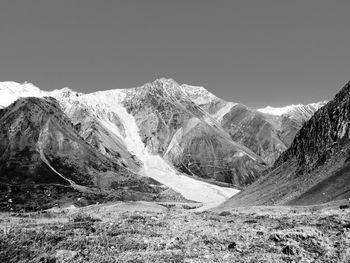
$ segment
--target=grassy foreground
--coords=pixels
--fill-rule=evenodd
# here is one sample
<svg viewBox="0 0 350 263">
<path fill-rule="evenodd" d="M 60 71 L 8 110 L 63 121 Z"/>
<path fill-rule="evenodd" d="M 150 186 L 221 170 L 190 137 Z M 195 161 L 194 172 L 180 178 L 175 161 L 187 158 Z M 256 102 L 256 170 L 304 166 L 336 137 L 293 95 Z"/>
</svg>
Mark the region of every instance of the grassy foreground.
<svg viewBox="0 0 350 263">
<path fill-rule="evenodd" d="M 322 208 L 288 208 L 284 207 L 244 208 L 218 213 L 197 211 L 194 204 L 161 204 L 141 202 L 106 204 L 77 209 L 53 210 L 46 213 L 14 214 L 4 213 L 0 215 L 0 262 L 120 262 L 350 262 L 350 206 L 337 206 Z"/>
</svg>

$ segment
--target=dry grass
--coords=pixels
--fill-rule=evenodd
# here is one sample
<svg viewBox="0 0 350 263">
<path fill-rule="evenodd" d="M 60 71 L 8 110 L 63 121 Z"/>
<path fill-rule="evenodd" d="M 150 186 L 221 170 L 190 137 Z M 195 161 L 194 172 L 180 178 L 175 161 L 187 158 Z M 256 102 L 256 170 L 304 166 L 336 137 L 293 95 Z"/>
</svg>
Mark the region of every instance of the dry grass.
<svg viewBox="0 0 350 263">
<path fill-rule="evenodd" d="M 169 262 L 350 262 L 350 209 L 329 208 L 317 209 L 291 208 L 285 209 L 281 208 L 237 209 L 233 211 L 217 213 L 211 212 L 195 212 L 196 209 L 187 209 L 185 204 L 166 206 L 153 203 L 137 202 L 94 206 L 85 208 L 36 214 L 14 215 L 4 214 L 0 215 L 0 262 Z"/>
</svg>

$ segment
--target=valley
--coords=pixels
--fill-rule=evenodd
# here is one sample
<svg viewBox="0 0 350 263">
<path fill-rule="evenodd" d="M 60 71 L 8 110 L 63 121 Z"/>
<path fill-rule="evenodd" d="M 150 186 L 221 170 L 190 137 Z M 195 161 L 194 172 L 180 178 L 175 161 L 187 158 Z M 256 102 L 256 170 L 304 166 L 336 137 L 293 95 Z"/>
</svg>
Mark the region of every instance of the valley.
<svg viewBox="0 0 350 263">
<path fill-rule="evenodd" d="M 107 1 L 85 0 L 26 0 L 0 1 L 0 263 L 350 263 L 350 85 L 349 76 L 350 44 L 349 19 L 350 1 L 229 1 L 111 0 Z"/>
<path fill-rule="evenodd" d="M 222 100 L 201 87 L 177 84 L 173 79 L 159 79 L 136 88 L 101 91 L 89 94 L 78 93 L 68 88 L 47 92 L 27 83 L 0 83 L 0 104 L 5 106 L 0 110 L 1 131 L 0 136 L 0 242 L 1 248 L 0 259 L 5 262 L 277 262 L 345 262 L 350 260 L 349 195 L 348 187 L 349 155 L 348 125 L 349 83 L 331 101 L 275 108 L 253 109 L 241 104 Z"/>
</svg>

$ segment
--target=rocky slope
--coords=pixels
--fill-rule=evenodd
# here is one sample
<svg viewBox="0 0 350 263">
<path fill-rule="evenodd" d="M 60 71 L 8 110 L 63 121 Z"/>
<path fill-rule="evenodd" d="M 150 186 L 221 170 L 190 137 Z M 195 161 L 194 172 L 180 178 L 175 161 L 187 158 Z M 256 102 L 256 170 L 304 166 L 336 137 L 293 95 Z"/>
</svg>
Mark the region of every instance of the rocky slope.
<svg viewBox="0 0 350 263">
<path fill-rule="evenodd" d="M 263 114 L 250 108 L 240 104 L 237 104 L 231 108 L 229 112 L 224 115 L 221 121 L 222 126 L 230 135 L 232 139 L 244 145 L 263 158 L 263 159 L 267 164 L 271 165 L 282 152 L 287 149 L 288 145 L 287 142 L 283 141 L 280 135 L 283 129 L 277 119 Z M 285 131 L 289 130 L 289 127 L 285 127 Z"/>
<path fill-rule="evenodd" d="M 147 196 L 152 199 L 152 194 L 157 194 L 161 189 L 152 186 L 155 182 L 141 177 L 132 171 L 117 158 L 109 158 L 95 150 L 78 133 L 70 120 L 63 112 L 55 99 L 49 97 L 39 98 L 30 97 L 19 99 L 8 107 L 0 110 L 1 131 L 0 136 L 0 174 L 1 208 L 12 207 L 24 207 L 33 206 L 32 200 L 36 209 L 64 199 L 71 202 L 76 201 L 76 198 L 86 194 L 89 199 L 107 198 L 113 198 L 117 200 L 137 198 L 132 194 L 141 195 L 143 199 Z M 112 188 L 114 192 L 110 195 Z"/>
<path fill-rule="evenodd" d="M 348 82 L 335 97 L 334 99 L 318 110 L 310 120 L 306 122 L 296 136 L 288 150 L 283 153 L 275 163 L 270 173 L 260 179 L 241 193 L 230 200 L 224 205 L 231 206 L 273 204 L 309 204 L 320 203 L 350 197 L 350 189 L 347 183 L 348 179 L 349 155 L 348 151 L 349 147 L 349 127 L 350 117 L 349 113 L 350 103 L 350 85 Z"/>
<path fill-rule="evenodd" d="M 303 123 L 310 119 L 315 112 L 327 102 L 322 102 L 305 105 L 293 105 L 282 108 L 273 108 L 269 106 L 263 109 L 255 110 L 239 103 L 227 102 L 215 96 L 203 88 L 186 85 L 182 85 L 187 95 L 199 106 L 210 114 L 231 137 L 233 141 L 237 142 L 245 146 L 261 157 L 267 165 L 272 165 L 283 151 L 289 147 L 297 132 L 302 127 Z"/>
<path fill-rule="evenodd" d="M 283 152 L 289 147 L 296 134 L 305 122 L 310 119 L 313 114 L 321 107 L 325 104 L 324 102 L 307 105 L 288 106 L 284 108 L 275 108 L 267 107 L 266 109 L 254 110 L 242 104 L 232 105 L 228 111 L 226 107 L 226 113 L 219 114 L 222 127 L 230 134 L 233 140 L 241 143 L 262 157 L 267 164 L 272 165 L 280 155 Z"/>
<path fill-rule="evenodd" d="M 271 115 L 276 119 L 279 126 L 279 131 L 280 131 L 279 135 L 282 141 L 289 147 L 293 140 L 296 133 L 300 130 L 304 123 L 310 119 L 316 111 L 325 105 L 328 101 L 321 101 L 321 102 L 304 105 L 300 104 L 296 105 L 292 105 L 280 108 L 274 108 L 269 106 L 263 109 L 258 109 L 258 111 L 266 114 Z"/>
<path fill-rule="evenodd" d="M 180 86 L 172 80 L 161 79 L 136 89 L 129 89 L 123 102 L 128 112 L 133 115 L 139 128 L 139 132 L 143 142 L 151 153 L 161 155 L 181 171 L 188 174 L 230 183 L 239 186 L 247 185 L 256 179 L 259 173 L 263 168 L 261 158 L 245 147 L 233 141 L 214 118 L 190 99 L 186 94 L 186 87 Z"/>
</svg>

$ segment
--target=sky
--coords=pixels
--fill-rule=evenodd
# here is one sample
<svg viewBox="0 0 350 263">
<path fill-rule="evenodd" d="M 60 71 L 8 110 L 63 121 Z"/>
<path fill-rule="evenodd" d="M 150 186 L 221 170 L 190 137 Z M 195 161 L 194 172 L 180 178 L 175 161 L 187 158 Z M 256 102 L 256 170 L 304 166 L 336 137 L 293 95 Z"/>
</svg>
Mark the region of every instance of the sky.
<svg viewBox="0 0 350 263">
<path fill-rule="evenodd" d="M 332 98 L 341 87 L 350 80 L 350 1 L 298 0 L 289 1 L 269 0 L 109 0 L 0 0 L 0 81 L 30 82 L 44 90 L 52 90 L 68 86 L 74 90 L 86 93 L 100 90 L 135 87 L 162 77 L 171 78 L 180 83 L 202 86 L 224 100 L 242 103 L 255 108 L 314 102 Z"/>
</svg>

